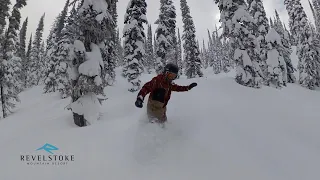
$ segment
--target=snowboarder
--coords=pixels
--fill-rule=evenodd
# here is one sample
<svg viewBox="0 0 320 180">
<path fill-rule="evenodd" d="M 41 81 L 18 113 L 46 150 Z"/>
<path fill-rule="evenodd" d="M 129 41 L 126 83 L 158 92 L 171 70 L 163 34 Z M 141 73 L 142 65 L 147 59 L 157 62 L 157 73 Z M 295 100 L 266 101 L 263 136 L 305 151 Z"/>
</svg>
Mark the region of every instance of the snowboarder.
<svg viewBox="0 0 320 180">
<path fill-rule="evenodd" d="M 163 123 L 167 121 L 166 111 L 166 107 L 169 100 L 171 96 L 171 91 L 181 92 L 188 91 L 197 86 L 197 83 L 193 83 L 188 86 L 181 86 L 177 85 L 172 82 L 178 76 L 179 68 L 174 64 L 167 64 L 164 69 L 163 73 L 155 77 L 150 81 L 145 84 L 144 85 L 138 94 L 135 104 L 138 108 L 142 108 L 144 99 L 147 94 L 150 93 L 148 100 L 147 107 L 147 113 L 149 121 L 152 122 L 155 120 L 156 122 Z"/>
</svg>

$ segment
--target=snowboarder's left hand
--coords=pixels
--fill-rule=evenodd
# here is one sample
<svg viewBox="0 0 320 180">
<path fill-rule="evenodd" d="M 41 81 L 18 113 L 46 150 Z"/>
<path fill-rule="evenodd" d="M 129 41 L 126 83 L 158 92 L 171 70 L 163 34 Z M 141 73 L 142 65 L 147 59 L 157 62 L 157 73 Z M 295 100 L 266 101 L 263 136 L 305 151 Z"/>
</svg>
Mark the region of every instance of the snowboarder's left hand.
<svg viewBox="0 0 320 180">
<path fill-rule="evenodd" d="M 197 86 L 197 83 L 193 83 L 189 85 L 189 90 Z"/>
</svg>

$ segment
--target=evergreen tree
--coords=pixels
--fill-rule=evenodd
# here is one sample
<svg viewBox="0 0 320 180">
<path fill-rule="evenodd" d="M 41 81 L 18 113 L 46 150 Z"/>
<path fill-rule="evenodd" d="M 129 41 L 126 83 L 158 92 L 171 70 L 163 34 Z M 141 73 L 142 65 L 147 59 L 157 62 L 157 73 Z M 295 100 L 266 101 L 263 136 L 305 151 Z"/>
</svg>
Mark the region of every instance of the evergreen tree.
<svg viewBox="0 0 320 180">
<path fill-rule="evenodd" d="M 274 28 L 274 24 L 271 18 L 269 19 L 270 23 L 270 28 Z"/>
<path fill-rule="evenodd" d="M 311 0 L 307 0 L 309 1 L 309 5 L 313 14 L 314 19 L 317 32 L 318 34 L 320 31 L 320 5 L 318 0 L 312 0 L 312 5 L 310 1 Z"/>
<path fill-rule="evenodd" d="M 111 40 L 107 40 L 104 42 L 108 45 L 107 46 L 104 56 L 105 56 L 105 70 L 107 74 L 106 79 L 108 83 L 108 85 L 112 85 L 114 82 L 116 77 L 115 70 L 115 69 L 117 62 L 118 57 L 117 52 L 117 41 L 116 37 L 117 27 L 117 20 L 118 16 L 117 11 L 117 4 L 118 0 L 110 0 L 110 3 L 109 10 L 113 20 L 113 23 L 109 24 L 112 26 L 111 36 Z"/>
<path fill-rule="evenodd" d="M 269 26 L 268 20 L 266 16 L 266 14 L 262 0 L 248 0 L 248 8 L 250 15 L 255 19 L 253 20 L 257 23 L 253 26 L 252 27 L 252 31 L 253 31 L 258 43 L 252 55 L 248 54 L 254 62 L 258 64 L 262 71 L 259 75 L 264 79 L 267 73 L 267 66 L 266 62 L 267 58 L 267 42 L 265 41 L 265 37 L 268 32 Z M 274 26 L 272 20 L 270 19 L 272 25 L 270 26 Z"/>
<path fill-rule="evenodd" d="M 215 47 L 214 40 L 211 38 L 213 38 L 209 30 L 208 31 L 208 39 L 209 37 L 208 48 L 209 66 L 212 67 L 213 67 L 216 61 Z"/>
<path fill-rule="evenodd" d="M 122 43 L 121 43 L 122 41 L 120 37 L 120 33 L 118 28 L 117 33 L 117 44 L 116 46 L 117 50 L 116 55 L 117 53 L 117 61 L 116 65 L 118 66 L 122 66 L 124 65 L 124 61 L 123 50 Z"/>
<path fill-rule="evenodd" d="M 45 61 L 44 63 L 45 57 L 45 43 L 43 40 L 40 47 L 39 55 L 40 61 L 42 65 L 45 65 Z M 42 73 L 44 72 L 45 68 L 45 66 L 42 70 L 42 72 L 40 76 L 40 77 L 39 81 L 42 77 L 43 79 L 43 74 Z M 39 85 L 39 82 L 38 83 Z"/>
<path fill-rule="evenodd" d="M 284 32 L 284 29 L 283 24 L 277 11 L 276 9 L 275 11 L 276 17 L 274 18 L 276 18 L 274 22 L 274 28 L 277 33 L 281 36 L 281 34 L 285 33 Z"/>
<path fill-rule="evenodd" d="M 70 14 L 67 18 L 65 27 L 61 30 L 61 37 L 57 41 L 54 37 L 54 46 L 50 53 L 51 55 L 50 61 L 52 65 L 50 70 L 47 75 L 47 77 L 45 81 L 46 85 L 45 90 L 49 92 L 51 91 L 53 92 L 58 91 L 61 98 L 65 98 L 71 96 L 72 88 L 71 86 L 72 84 L 71 80 L 77 78 L 75 74 L 71 72 L 72 61 L 73 51 L 71 47 L 73 46 L 72 42 L 75 42 L 77 36 L 82 33 L 80 31 L 77 27 L 77 19 L 78 12 L 81 6 L 81 3 L 77 9 L 74 3 L 72 8 Z"/>
<path fill-rule="evenodd" d="M 153 49 L 154 55 L 154 69 L 156 69 L 156 63 L 157 59 L 156 61 L 157 57 L 157 53 L 158 45 L 156 38 L 156 34 L 155 34 L 153 39 L 154 47 L 154 51 Z"/>
<path fill-rule="evenodd" d="M 61 17 L 61 14 L 59 14 L 54 21 L 48 37 L 47 40 L 47 44 L 45 52 L 44 60 L 45 64 L 44 75 L 44 82 L 45 86 L 44 89 L 44 93 L 49 93 L 54 92 L 56 91 L 56 87 L 54 75 L 54 70 L 56 65 L 56 61 L 55 57 L 53 53 L 57 48 L 57 44 L 58 38 L 56 33 L 59 21 Z"/>
<path fill-rule="evenodd" d="M 289 16 L 289 23 L 290 34 L 292 35 L 292 40 L 291 44 L 295 46 L 298 44 L 298 39 L 296 39 L 296 32 L 292 29 L 294 29 L 294 18 L 290 18 L 294 16 L 294 8 L 295 0 L 284 0 L 284 3 Z"/>
<path fill-rule="evenodd" d="M 68 8 L 70 0 L 67 0 L 63 9 L 59 15 L 60 17 L 58 19 L 57 26 L 56 24 L 56 29 L 54 31 L 56 38 L 56 40 L 60 40 L 60 39 L 62 35 L 62 30 L 65 26 L 66 21 L 68 12 Z"/>
<path fill-rule="evenodd" d="M 215 65 L 214 70 L 215 74 L 217 74 L 221 73 L 222 69 L 223 52 L 223 45 L 218 34 L 218 30 L 216 26 L 213 36 L 215 40 L 214 43 L 215 41 L 215 56 L 216 56 L 215 58 L 216 62 L 215 60 Z"/>
<path fill-rule="evenodd" d="M 283 57 L 281 53 L 280 53 L 282 46 L 281 38 L 279 34 L 274 30 L 276 29 L 271 28 L 266 36 L 266 40 L 268 43 L 267 65 L 268 65 L 267 81 L 267 85 L 272 86 L 270 87 L 280 88 L 284 86 L 286 86 L 287 78 L 287 71 L 285 62 Z"/>
<path fill-rule="evenodd" d="M 32 47 L 32 33 L 31 33 L 28 45 L 28 47 L 25 57 L 26 57 L 24 62 L 23 60 L 22 63 L 22 80 L 23 88 L 27 88 L 27 81 L 28 69 L 30 60 L 30 56 Z"/>
<path fill-rule="evenodd" d="M 209 61 L 208 50 L 207 50 L 205 45 L 205 41 L 203 39 L 203 44 L 202 48 L 203 54 L 203 64 L 205 69 L 207 69 L 209 65 Z"/>
<path fill-rule="evenodd" d="M 10 0 L 0 0 L 0 37 L 4 32 L 4 30 L 6 26 L 6 20 L 9 15 L 9 7 L 11 4 Z"/>
<path fill-rule="evenodd" d="M 22 86 L 20 77 L 21 69 L 21 59 L 19 56 L 19 42 L 18 33 L 20 26 L 20 22 L 21 16 L 20 9 L 26 5 L 26 0 L 17 0 L 15 5 L 13 7 L 11 15 L 9 18 L 9 24 L 5 34 L 5 38 L 3 42 L 2 51 L 3 55 L 3 59 L 1 59 L 1 66 L 0 64 L 1 72 L 1 78 L 0 87 L 1 92 L 2 113 L 4 119 L 11 113 L 13 108 L 15 108 L 15 104 L 20 101 L 18 94 L 21 90 Z"/>
<path fill-rule="evenodd" d="M 23 24 L 20 30 L 19 37 L 19 48 L 18 52 L 19 58 L 20 56 L 23 61 L 25 60 L 26 52 L 26 36 L 28 21 L 28 16 L 23 23 Z"/>
<path fill-rule="evenodd" d="M 32 44 L 32 48 L 30 54 L 30 58 L 28 64 L 28 65 L 27 86 L 30 87 L 37 85 L 38 85 L 39 79 L 41 78 L 41 74 L 43 67 L 43 65 L 40 56 L 40 51 L 44 27 L 44 22 L 45 14 L 43 14 L 43 15 L 40 19 L 35 35 L 34 40 Z"/>
<path fill-rule="evenodd" d="M 199 48 L 196 42 L 195 33 L 196 33 L 195 28 L 193 21 L 193 20 L 190 14 L 190 10 L 186 0 L 180 0 L 182 15 L 182 19 L 183 23 L 184 31 L 182 38 L 184 41 L 184 52 L 185 56 L 184 60 L 186 63 L 186 69 L 185 71 L 187 78 L 193 78 L 197 76 L 197 75 L 202 78 L 203 74 L 201 70 L 201 61 L 199 55 L 200 55 Z"/>
<path fill-rule="evenodd" d="M 280 55 L 284 60 L 286 64 L 287 78 L 286 78 L 288 83 L 294 83 L 296 79 L 294 75 L 294 72 L 295 70 L 292 64 L 291 60 L 292 48 L 291 48 L 289 35 L 287 30 L 285 31 L 283 24 L 277 11 L 275 9 L 276 18 L 274 22 L 274 29 L 281 38 L 281 44 L 282 44 L 281 48 L 278 48 L 278 53 L 279 51 Z"/>
<path fill-rule="evenodd" d="M 157 49 L 156 50 L 156 63 L 155 67 L 157 74 L 159 74 L 163 72 L 164 67 L 167 62 L 166 61 L 168 58 L 168 54 L 171 53 L 172 48 L 172 44 L 174 36 L 174 32 L 173 28 L 177 27 L 176 26 L 176 14 L 174 5 L 172 0 L 160 0 L 160 12 L 158 20 L 157 19 L 156 24 L 158 24 L 158 28 L 156 30 L 156 41 L 155 39 Z"/>
<path fill-rule="evenodd" d="M 143 70 L 143 64 L 145 53 L 144 45 L 145 43 L 145 35 L 144 30 L 143 23 L 147 23 L 146 14 L 146 10 L 147 5 L 145 0 L 130 0 L 126 11 L 124 33 L 123 37 L 125 38 L 125 45 L 124 49 L 125 59 L 126 64 L 124 68 L 126 73 L 126 77 L 128 78 L 128 82 L 131 83 L 131 87 L 128 89 L 130 92 L 134 92 L 140 89 L 140 84 L 141 82 L 139 78 Z"/>
<path fill-rule="evenodd" d="M 232 61 L 230 55 L 230 42 L 225 39 L 224 38 L 223 47 L 223 51 L 222 49 L 223 55 L 222 59 L 223 65 L 223 71 L 226 73 L 228 73 L 231 69 L 233 66 Z"/>
<path fill-rule="evenodd" d="M 20 78 L 21 82 L 25 82 L 25 72 L 24 65 L 26 62 L 27 61 L 26 56 L 26 37 L 28 21 L 28 16 L 23 23 L 23 24 L 20 30 L 19 36 L 19 40 L 18 57 L 22 58 L 21 59 L 21 65 Z M 21 88 L 24 88 L 24 85 L 22 85 L 23 87 Z"/>
<path fill-rule="evenodd" d="M 57 16 L 55 21 L 52 26 L 49 36 L 47 40 L 47 45 L 45 53 L 45 60 L 44 58 L 46 70 L 45 68 L 44 82 L 45 84 L 44 91 L 45 93 L 54 92 L 58 89 L 59 81 L 61 80 L 57 77 L 59 77 L 62 75 L 56 73 L 58 73 L 57 69 L 61 69 L 59 68 L 60 62 L 58 57 L 59 55 L 58 54 L 54 54 L 55 52 L 59 52 L 58 48 L 62 48 L 63 47 L 58 47 L 58 43 L 61 39 L 63 35 L 62 31 L 65 27 L 66 22 L 68 18 L 67 16 L 68 12 L 69 0 L 67 0 L 67 1 L 63 9 L 59 15 Z M 62 90 L 61 89 L 64 89 L 64 85 L 59 87 L 61 95 L 62 99 L 63 98 L 67 97 L 70 93 L 66 93 Z M 71 11 L 74 15 L 75 7 L 75 5 Z"/>
<path fill-rule="evenodd" d="M 152 28 L 150 24 L 148 27 L 147 39 L 146 48 L 146 55 L 147 69 L 148 73 L 151 73 L 151 69 L 154 69 L 154 56 L 153 45 L 153 41 Z"/>
<path fill-rule="evenodd" d="M 283 57 L 286 64 L 287 72 L 287 82 L 290 83 L 294 83 L 296 82 L 296 78 L 294 74 L 296 70 L 293 65 L 291 60 L 292 48 L 290 42 L 290 36 L 289 32 L 284 25 L 284 32 L 282 38 L 282 43 L 283 47 L 280 51 Z"/>
<path fill-rule="evenodd" d="M 178 38 L 177 49 L 176 53 L 177 51 L 177 62 L 179 69 L 179 78 L 183 73 L 183 67 L 182 52 L 182 45 L 180 33 L 180 31 L 178 28 Z"/>
<path fill-rule="evenodd" d="M 299 0 L 292 0 L 294 1 L 285 0 L 285 4 L 288 11 L 290 26 L 291 24 L 291 32 L 295 32 L 293 34 L 295 41 L 298 44 L 297 49 L 297 53 L 299 60 L 298 66 L 299 72 L 299 83 L 304 87 L 309 89 L 313 89 L 319 84 L 320 54 L 320 46 L 319 39 L 314 37 L 310 28 L 306 14 Z"/>
<path fill-rule="evenodd" d="M 234 50 L 234 59 L 236 63 L 236 72 L 237 70 L 236 78 L 236 82 L 242 85 L 250 87 L 258 88 L 261 86 L 259 83 L 261 79 L 259 78 L 258 71 L 259 67 L 253 62 L 249 55 L 253 51 L 254 45 L 254 41 L 255 37 L 249 30 L 252 23 L 254 23 L 254 20 L 250 14 L 248 13 L 246 4 L 244 0 L 228 0 L 227 4 L 225 0 L 215 0 L 215 3 L 218 4 L 221 15 L 221 19 L 223 30 L 222 36 L 226 38 L 230 38 L 232 47 Z"/>
<path fill-rule="evenodd" d="M 4 43 L 5 38 L 4 36 L 4 34 L 5 36 L 4 31 L 6 24 L 7 17 L 9 16 L 9 7 L 11 4 L 10 0 L 0 0 L 0 48 L 1 49 L 4 47 L 2 47 Z M 0 60 L 3 58 L 3 52 L 0 50 Z"/>
<path fill-rule="evenodd" d="M 171 41 L 170 45 L 171 43 L 170 50 L 169 48 L 168 53 L 166 57 L 167 57 L 166 60 L 167 63 L 171 63 L 177 65 L 178 65 L 177 62 L 177 52 L 176 52 L 178 47 L 177 46 L 177 37 L 175 29 L 171 29 L 171 33 L 169 34 L 172 34 L 168 37 L 172 37 Z M 175 25 L 174 26 L 175 28 Z"/>
<path fill-rule="evenodd" d="M 73 44 L 69 50 L 69 56 L 72 61 L 70 73 L 70 79 L 72 82 L 72 102 L 68 108 L 72 110 L 75 124 L 81 127 L 95 122 L 99 117 L 99 110 L 101 107 L 101 102 L 104 98 L 104 89 L 107 85 L 106 72 L 105 66 L 107 58 L 105 54 L 108 47 L 106 40 L 112 38 L 113 26 L 113 20 L 111 15 L 110 4 L 113 2 L 111 0 L 99 1 L 100 2 L 88 0 L 82 0 L 73 20 L 67 23 L 67 30 L 63 34 L 68 38 L 62 38 L 59 43 L 68 44 L 69 40 Z M 69 30 L 71 31 L 69 35 L 67 35 Z"/>
</svg>

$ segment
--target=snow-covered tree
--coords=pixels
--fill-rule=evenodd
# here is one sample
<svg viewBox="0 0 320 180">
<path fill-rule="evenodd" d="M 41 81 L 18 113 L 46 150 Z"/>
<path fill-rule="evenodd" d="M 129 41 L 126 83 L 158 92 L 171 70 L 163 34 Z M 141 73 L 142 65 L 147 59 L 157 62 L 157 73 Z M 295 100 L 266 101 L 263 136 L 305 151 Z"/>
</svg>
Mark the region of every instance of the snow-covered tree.
<svg viewBox="0 0 320 180">
<path fill-rule="evenodd" d="M 274 24 L 272 19 L 270 18 L 269 20 L 270 24 L 270 28 L 274 28 Z"/>
<path fill-rule="evenodd" d="M 174 34 L 172 36 L 171 49 L 168 53 L 166 62 L 169 63 L 170 63 L 174 64 L 178 66 L 178 52 L 177 54 L 178 48 L 178 38 L 175 30 L 174 29 Z"/>
<path fill-rule="evenodd" d="M 32 47 L 30 54 L 30 58 L 28 64 L 28 65 L 27 86 L 30 87 L 37 85 L 41 77 L 41 74 L 42 70 L 44 67 L 41 60 L 40 55 L 40 51 L 43 33 L 44 27 L 44 22 L 45 14 L 43 14 L 39 22 L 38 27 L 35 34 Z"/>
<path fill-rule="evenodd" d="M 50 92 L 50 91 L 54 92 L 58 91 L 61 98 L 66 98 L 71 96 L 72 86 L 71 88 L 72 83 L 70 79 L 70 70 L 72 63 L 72 51 L 70 48 L 75 40 L 77 35 L 78 35 L 79 31 L 77 27 L 76 20 L 78 11 L 81 7 L 81 3 L 76 10 L 76 4 L 73 4 L 70 14 L 65 20 L 66 24 L 62 30 L 61 29 L 60 37 L 56 37 L 54 32 L 53 40 L 54 44 L 53 48 L 49 50 L 50 54 L 51 54 L 50 59 L 51 65 L 50 69 L 47 73 L 45 81 L 46 86 L 45 87 L 45 91 Z"/>
<path fill-rule="evenodd" d="M 294 74 L 296 70 L 293 65 L 291 59 L 292 49 L 290 41 L 290 36 L 289 32 L 284 25 L 284 33 L 282 37 L 282 41 L 283 49 L 280 49 L 280 53 L 281 52 L 283 57 L 286 64 L 287 72 L 287 82 L 290 83 L 294 83 L 296 82 L 296 78 Z"/>
<path fill-rule="evenodd" d="M 113 26 L 112 27 L 113 20 L 110 11 L 111 0 L 98 0 L 94 1 L 88 0 L 82 0 L 80 6 L 73 21 L 67 29 L 71 32 L 68 39 L 73 43 L 69 49 L 69 57 L 72 61 L 71 64 L 70 79 L 72 82 L 72 102 L 69 106 L 69 109 L 72 110 L 75 124 L 81 127 L 95 122 L 99 117 L 101 102 L 104 98 L 104 89 L 107 85 L 106 78 L 105 79 L 106 73 L 104 59 L 106 57 L 103 51 L 108 47 L 106 40 L 110 40 Z"/>
<path fill-rule="evenodd" d="M 179 69 L 179 78 L 183 73 L 183 67 L 182 52 L 182 45 L 180 33 L 180 31 L 178 28 L 178 35 L 177 50 L 176 49 L 177 57 L 177 62 Z"/>
<path fill-rule="evenodd" d="M 295 32 L 293 34 L 294 38 L 297 43 L 297 53 L 299 60 L 298 66 L 299 72 L 299 83 L 304 87 L 309 89 L 313 89 L 319 84 L 320 54 L 320 46 L 319 39 L 314 37 L 310 28 L 308 24 L 308 19 L 306 14 L 299 0 L 295 0 L 289 1 L 290 0 L 285 0 L 285 4 L 288 11 L 291 32 Z"/>
<path fill-rule="evenodd" d="M 257 40 L 257 48 L 255 48 L 253 54 L 250 56 L 252 60 L 259 64 L 259 66 L 262 70 L 261 75 L 263 79 L 267 73 L 267 66 L 266 62 L 267 58 L 267 44 L 265 40 L 265 37 L 268 32 L 269 26 L 268 19 L 266 16 L 266 14 L 262 0 L 248 0 L 248 9 L 250 14 L 253 18 L 256 23 L 252 26 L 252 30 Z"/>
<path fill-rule="evenodd" d="M 171 25 L 169 27 L 169 35 L 167 36 L 170 44 L 169 48 L 167 49 L 166 62 L 167 63 L 172 63 L 177 65 L 177 52 L 176 54 L 177 48 L 177 43 L 176 26 L 176 10 L 174 5 L 172 5 L 171 8 L 171 17 L 172 17 L 170 21 Z"/>
<path fill-rule="evenodd" d="M 31 33 L 29 41 L 28 46 L 25 57 L 25 61 L 22 61 L 22 71 L 21 69 L 22 76 L 22 80 L 23 88 L 27 88 L 27 81 L 28 69 L 30 60 L 30 56 L 32 47 L 32 33 Z"/>
<path fill-rule="evenodd" d="M 283 24 L 277 11 L 278 10 L 275 10 L 275 14 L 276 16 L 274 22 L 274 30 L 280 35 L 284 33 L 284 29 Z"/>
<path fill-rule="evenodd" d="M 154 69 L 154 62 L 156 61 L 154 61 L 153 40 L 152 29 L 151 25 L 148 25 L 147 39 L 146 46 L 146 59 L 145 57 L 146 61 L 147 67 L 146 66 L 148 73 L 151 73 L 151 69 Z"/>
<path fill-rule="evenodd" d="M 224 39 L 223 43 L 223 47 L 222 54 L 223 52 L 222 63 L 223 63 L 222 66 L 223 69 L 222 70 L 226 73 L 228 73 L 231 69 L 233 66 L 233 62 L 230 56 L 230 42 L 228 40 Z"/>
<path fill-rule="evenodd" d="M 1 36 L 4 32 L 5 26 L 6 28 L 6 22 L 7 24 L 6 20 L 9 15 L 9 9 L 10 9 L 9 7 L 11 4 L 10 0 L 0 0 L 0 34 Z"/>
<path fill-rule="evenodd" d="M 125 18 L 125 22 L 124 33 L 123 37 L 125 38 L 124 41 L 125 45 L 124 49 L 125 59 L 126 64 L 124 68 L 124 72 L 126 72 L 126 76 L 130 84 L 131 82 L 131 86 L 128 90 L 131 92 L 139 91 L 141 84 L 140 77 L 143 70 L 143 64 L 145 53 L 145 36 L 143 24 L 147 23 L 146 14 L 146 10 L 147 5 L 145 0 L 130 0 L 130 1 L 127 7 Z"/>
<path fill-rule="evenodd" d="M 59 58 L 56 57 L 60 55 L 54 53 L 61 52 L 61 47 L 58 46 L 58 42 L 62 39 L 63 34 L 62 30 L 64 29 L 66 23 L 67 17 L 68 12 L 69 0 L 67 0 L 67 1 L 63 9 L 56 19 L 52 26 L 52 28 L 49 35 L 47 40 L 47 44 L 45 54 L 45 60 L 44 58 L 45 64 L 44 81 L 45 85 L 44 90 L 45 93 L 54 92 L 57 90 L 58 84 L 57 82 L 61 80 L 58 78 L 59 74 L 55 74 L 59 71 L 57 71 L 57 66 L 59 66 Z M 64 98 L 66 97 L 66 93 L 62 93 L 61 97 Z M 75 9 L 72 9 L 71 13 L 74 13 Z"/>
<path fill-rule="evenodd" d="M 297 31 L 296 33 L 293 29 L 294 29 L 294 18 L 290 18 L 294 16 L 294 11 L 295 1 L 297 0 L 284 0 L 284 3 L 289 16 L 289 23 L 290 34 L 292 35 L 292 45 L 296 46 L 298 43 L 298 39 L 296 39 L 297 36 L 296 35 Z"/>
<path fill-rule="evenodd" d="M 320 33 L 320 3 L 319 5 L 320 1 L 316 0 L 312 0 L 312 5 L 310 1 L 311 0 L 309 0 L 309 4 L 313 14 L 316 28 L 318 33 Z"/>
<path fill-rule="evenodd" d="M 261 79 L 259 76 L 259 72 L 260 66 L 251 59 L 249 55 L 255 47 L 255 37 L 249 30 L 254 20 L 250 14 L 248 13 L 246 4 L 244 0 L 215 0 L 215 2 L 219 7 L 221 15 L 220 16 L 220 20 L 222 24 L 223 31 L 222 36 L 230 39 L 232 47 L 234 50 L 234 59 L 236 63 L 236 82 L 240 84 L 245 86 L 257 88 L 261 87 Z"/>
<path fill-rule="evenodd" d="M 156 62 L 155 69 L 157 73 L 158 74 L 162 73 L 164 67 L 167 62 L 166 62 L 168 54 L 172 48 L 172 45 L 174 34 L 173 30 L 172 32 L 173 27 L 176 27 L 176 10 L 175 8 L 172 0 L 160 0 L 160 12 L 159 17 L 156 23 L 159 26 L 156 30 L 156 37 L 155 44 L 157 49 L 156 50 Z"/>
<path fill-rule="evenodd" d="M 122 45 L 122 41 L 120 37 L 120 33 L 118 28 L 116 36 L 117 37 L 116 40 L 117 38 L 116 45 L 116 49 L 117 61 L 116 66 L 123 66 L 124 64 L 124 53 L 123 55 L 124 51 Z"/>
<path fill-rule="evenodd" d="M 20 30 L 19 37 L 18 58 L 19 56 L 21 59 L 21 65 L 20 78 L 21 82 L 24 82 L 25 80 L 25 72 L 23 67 L 27 60 L 26 57 L 26 37 L 28 21 L 28 16 L 23 23 L 23 24 Z M 21 87 L 24 88 L 24 87 L 25 86 Z"/>
<path fill-rule="evenodd" d="M 3 59 L 1 59 L 1 66 L 0 64 L 1 72 L 1 79 L 0 83 L 2 111 L 3 118 L 6 118 L 11 112 L 17 102 L 21 102 L 18 95 L 22 87 L 20 74 L 21 72 L 21 59 L 19 56 L 19 40 L 18 33 L 20 26 L 20 22 L 21 16 L 20 9 L 26 5 L 26 0 L 17 0 L 13 7 L 11 15 L 9 18 L 9 23 L 7 31 L 6 29 L 5 37 L 1 51 L 3 52 Z"/>
<path fill-rule="evenodd" d="M 108 85 L 112 85 L 114 82 L 116 77 L 115 70 L 115 69 L 117 62 L 118 57 L 117 56 L 117 41 L 116 37 L 117 27 L 117 16 L 118 18 L 117 9 L 117 4 L 118 0 L 110 0 L 109 9 L 109 11 L 112 17 L 113 21 L 114 22 L 110 24 L 112 29 L 111 34 L 111 38 L 110 40 L 106 40 L 105 43 L 107 44 L 107 48 L 104 50 L 104 56 L 103 54 L 105 61 L 105 70 L 107 74 L 106 79 L 107 77 L 106 81 L 108 82 Z"/>
<path fill-rule="evenodd" d="M 223 45 L 218 34 L 218 30 L 216 26 L 214 33 L 213 32 L 214 42 L 215 57 L 214 60 L 215 58 L 214 65 L 214 73 L 217 74 L 221 73 L 222 69 L 223 52 Z"/>
<path fill-rule="evenodd" d="M 285 62 L 283 57 L 281 53 L 280 54 L 280 50 L 282 47 L 283 49 L 280 35 L 274 30 L 276 29 L 271 28 L 266 36 L 266 42 L 268 43 L 267 64 L 268 68 L 267 79 L 267 85 L 272 86 L 270 87 L 280 88 L 284 86 L 286 86 L 287 78 L 287 70 Z"/>
<path fill-rule="evenodd" d="M 7 17 L 10 15 L 9 12 L 9 7 L 11 4 L 10 0 L 0 0 L 0 48 L 1 50 L 5 39 L 4 34 L 4 30 L 6 26 L 7 21 Z M 0 60 L 3 58 L 3 53 L 0 49 Z"/>
<path fill-rule="evenodd" d="M 154 55 L 153 53 L 154 57 L 154 69 L 156 69 L 156 64 L 157 54 L 158 44 L 156 38 L 156 34 L 154 34 L 153 40 L 154 46 L 153 44 L 154 51 L 153 49 Z"/>
<path fill-rule="evenodd" d="M 54 80 L 50 82 L 54 84 L 51 86 L 55 89 L 54 90 L 59 92 L 61 98 L 66 98 L 72 95 L 71 94 L 72 89 L 69 75 L 71 66 L 70 60 L 70 48 L 68 47 L 72 47 L 72 42 L 70 41 L 74 41 L 74 36 L 73 38 L 71 32 L 66 29 L 68 28 L 64 28 L 61 32 L 62 37 L 61 38 L 57 43 L 57 47 L 53 53 L 52 51 L 52 61 L 55 61 L 55 65 L 52 72 L 48 73 L 48 77 L 55 79 Z M 49 85 L 48 81 L 46 83 Z M 49 80 L 51 79 L 46 79 Z"/>
<path fill-rule="evenodd" d="M 47 44 L 44 58 L 45 66 L 44 82 L 45 86 L 44 89 L 44 93 L 48 93 L 55 92 L 56 90 L 56 82 L 55 84 L 56 79 L 54 77 L 55 68 L 56 64 L 56 60 L 54 54 L 53 54 L 58 47 L 57 44 L 58 39 L 55 31 L 57 30 L 58 23 L 61 16 L 60 13 L 57 18 L 55 20 L 50 31 L 49 35 L 47 39 Z"/>
<path fill-rule="evenodd" d="M 275 10 L 276 17 L 275 18 L 274 25 L 274 29 L 281 38 L 282 46 L 281 48 L 278 48 L 278 51 L 285 61 L 286 62 L 287 76 L 287 82 L 289 83 L 293 83 L 297 80 L 296 79 L 294 75 L 295 70 L 292 64 L 291 59 L 292 50 L 290 42 L 289 32 L 286 30 L 285 29 L 279 15 L 277 11 Z"/>
<path fill-rule="evenodd" d="M 208 49 L 206 47 L 204 39 L 203 41 L 202 49 L 203 53 L 202 51 L 203 55 L 203 62 L 202 63 L 205 69 L 208 68 L 209 64 L 209 56 Z"/>
<path fill-rule="evenodd" d="M 211 32 L 208 29 L 208 39 L 209 37 L 208 46 L 208 59 L 209 57 L 208 61 L 210 62 L 208 62 L 210 67 L 213 67 L 215 62 L 216 62 L 216 56 L 215 51 L 216 53 L 215 47 L 216 49 L 215 45 L 215 41 L 212 36 Z"/>
<path fill-rule="evenodd" d="M 197 76 L 202 77 L 203 75 L 202 71 L 201 70 L 201 61 L 199 55 L 200 55 L 200 51 L 196 41 L 196 32 L 194 23 L 192 18 L 190 14 L 190 9 L 188 5 L 186 0 L 180 0 L 180 5 L 182 13 L 183 28 L 184 28 L 183 34 L 182 38 L 184 42 L 183 46 L 184 48 L 184 60 L 186 64 L 186 68 L 185 73 L 188 79 L 189 78 L 193 78 Z"/>
<path fill-rule="evenodd" d="M 28 22 L 28 16 L 23 23 L 23 24 L 20 30 L 19 37 L 19 47 L 18 52 L 19 58 L 20 56 L 22 60 L 24 60 L 26 55 L 26 37 Z"/>
</svg>

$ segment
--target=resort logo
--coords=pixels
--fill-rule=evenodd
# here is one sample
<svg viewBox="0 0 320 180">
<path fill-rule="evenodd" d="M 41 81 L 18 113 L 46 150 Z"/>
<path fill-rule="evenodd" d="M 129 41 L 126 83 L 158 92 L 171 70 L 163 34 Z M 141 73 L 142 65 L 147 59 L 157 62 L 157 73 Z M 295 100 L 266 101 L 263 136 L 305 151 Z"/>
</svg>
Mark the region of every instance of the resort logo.
<svg viewBox="0 0 320 180">
<path fill-rule="evenodd" d="M 48 144 L 46 144 L 40 148 L 37 149 L 37 151 L 40 150 L 44 150 L 52 154 L 54 154 L 50 151 L 56 150 L 60 150 L 58 148 L 52 145 L 47 143 Z"/>
<path fill-rule="evenodd" d="M 72 162 L 74 162 L 75 158 L 74 155 L 60 153 L 58 150 L 60 149 L 55 146 L 47 143 L 35 150 L 35 151 L 40 154 L 32 154 L 24 155 L 20 155 L 20 160 L 28 165 L 51 165 L 56 166 L 67 165 Z M 39 153 L 43 152 L 42 153 L 42 154 Z"/>
</svg>

